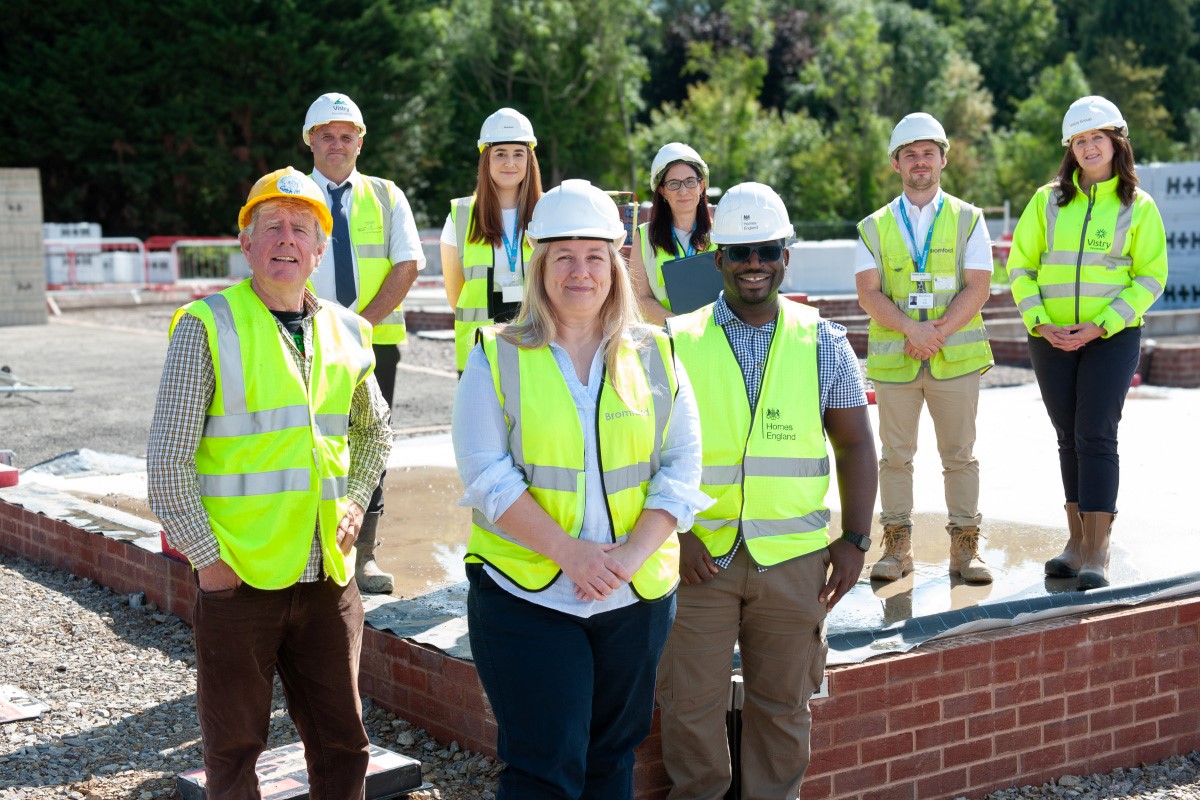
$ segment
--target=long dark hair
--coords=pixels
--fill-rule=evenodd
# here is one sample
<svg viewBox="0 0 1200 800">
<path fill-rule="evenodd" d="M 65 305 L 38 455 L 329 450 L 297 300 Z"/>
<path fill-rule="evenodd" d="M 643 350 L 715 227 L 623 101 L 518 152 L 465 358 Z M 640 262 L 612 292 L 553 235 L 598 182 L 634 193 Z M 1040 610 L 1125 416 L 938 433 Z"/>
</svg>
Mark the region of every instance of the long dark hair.
<svg viewBox="0 0 1200 800">
<path fill-rule="evenodd" d="M 474 207 L 467 240 L 472 243 L 487 243 L 495 247 L 501 246 L 503 238 L 503 221 L 499 198 L 490 174 L 490 154 L 493 145 L 489 145 L 480 153 Z M 534 207 L 542 194 L 542 187 L 540 171 L 535 151 L 525 146 L 528 154 L 526 175 L 519 187 L 517 209 L 518 225 L 521 230 L 525 229 L 532 217 Z"/>
<path fill-rule="evenodd" d="M 664 180 L 660 180 L 659 185 L 655 188 L 649 220 L 649 240 L 654 247 L 667 253 L 675 253 L 675 238 L 672 213 L 668 202 L 660 189 Z M 698 253 L 707 250 L 709 243 L 709 235 L 711 228 L 711 220 L 706 193 L 702 191 L 697 204 L 695 226 L 690 239 L 693 249 Z M 703 176 L 695 165 L 685 161 L 675 161 L 662 171 L 663 177 L 676 164 L 687 164 L 696 174 L 696 178 L 704 184 Z"/>
<path fill-rule="evenodd" d="M 1122 204 L 1129 207 L 1133 202 L 1139 181 L 1135 171 L 1133 149 L 1128 138 L 1116 131 L 1107 129 L 1100 129 L 1113 143 L 1113 160 L 1114 172 L 1118 177 L 1117 194 Z M 1053 183 L 1057 186 L 1060 194 L 1058 205 L 1063 208 L 1073 200 L 1078 190 L 1073 179 L 1076 171 L 1081 168 L 1074 155 L 1072 147 L 1068 146 Z"/>
</svg>

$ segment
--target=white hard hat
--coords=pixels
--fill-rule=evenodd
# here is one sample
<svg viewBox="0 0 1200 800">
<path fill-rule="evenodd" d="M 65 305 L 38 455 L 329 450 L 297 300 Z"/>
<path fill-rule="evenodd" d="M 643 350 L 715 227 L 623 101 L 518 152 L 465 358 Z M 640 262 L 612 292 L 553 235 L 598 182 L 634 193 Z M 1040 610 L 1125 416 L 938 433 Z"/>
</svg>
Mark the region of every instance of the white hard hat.
<svg viewBox="0 0 1200 800">
<path fill-rule="evenodd" d="M 627 234 L 616 204 L 609 195 L 586 180 L 569 179 L 544 194 L 538 201 L 527 229 L 527 237 L 535 246 L 539 241 L 557 239 L 597 239 L 611 241 L 618 246 L 624 243 Z"/>
<path fill-rule="evenodd" d="M 1123 135 L 1128 136 L 1128 126 L 1120 111 L 1115 104 L 1101 96 L 1084 96 L 1073 102 L 1064 116 L 1062 127 L 1062 146 L 1069 146 L 1071 139 L 1078 134 L 1095 129 L 1115 129 Z"/>
<path fill-rule="evenodd" d="M 505 107 L 498 110 L 486 118 L 481 127 L 478 143 L 478 147 L 481 152 L 489 145 L 505 142 L 516 142 L 526 144 L 532 149 L 536 147 L 537 141 L 531 122 L 526 116 L 514 109 Z"/>
<path fill-rule="evenodd" d="M 712 241 L 719 245 L 754 243 L 785 239 L 794 236 L 794 229 L 783 201 L 771 187 L 760 183 L 749 182 L 736 185 L 727 191 L 717 205 L 712 228 Z"/>
<path fill-rule="evenodd" d="M 950 144 L 944 129 L 940 122 L 928 113 L 916 112 L 907 115 L 901 119 L 894 129 L 889 142 L 888 151 L 890 157 L 894 158 L 898 150 L 911 143 L 926 140 L 932 141 L 941 146 L 944 155 L 950 150 Z"/>
<path fill-rule="evenodd" d="M 355 125 L 360 135 L 365 135 L 366 129 L 360 109 L 348 96 L 340 93 L 326 93 L 317 98 L 308 109 L 301 135 L 306 145 L 311 145 L 311 132 L 319 126 L 333 122 L 349 122 Z"/>
<path fill-rule="evenodd" d="M 706 183 L 709 178 L 709 169 L 706 163 L 695 150 L 686 144 L 678 142 L 671 142 L 660 148 L 652 163 L 650 182 L 651 191 L 656 192 L 664 175 L 673 164 L 680 162 L 692 165 L 700 171 L 701 177 Z"/>
</svg>

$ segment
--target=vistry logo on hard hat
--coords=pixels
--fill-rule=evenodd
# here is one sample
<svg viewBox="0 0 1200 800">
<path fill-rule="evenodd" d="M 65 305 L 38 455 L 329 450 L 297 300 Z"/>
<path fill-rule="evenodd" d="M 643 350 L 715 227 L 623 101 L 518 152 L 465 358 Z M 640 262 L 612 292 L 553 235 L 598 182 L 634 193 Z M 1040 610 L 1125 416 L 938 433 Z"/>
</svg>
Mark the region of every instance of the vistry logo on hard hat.
<svg viewBox="0 0 1200 800">
<path fill-rule="evenodd" d="M 300 194 L 303 190 L 303 186 L 302 179 L 295 175 L 285 175 L 278 180 L 277 187 L 278 191 L 287 194 Z"/>
</svg>

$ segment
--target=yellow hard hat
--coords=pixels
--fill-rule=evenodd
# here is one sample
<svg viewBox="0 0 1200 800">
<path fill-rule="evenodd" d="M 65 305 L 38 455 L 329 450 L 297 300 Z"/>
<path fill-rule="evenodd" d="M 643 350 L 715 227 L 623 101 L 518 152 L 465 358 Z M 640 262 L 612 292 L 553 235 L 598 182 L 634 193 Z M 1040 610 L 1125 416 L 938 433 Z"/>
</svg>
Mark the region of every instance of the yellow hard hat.
<svg viewBox="0 0 1200 800">
<path fill-rule="evenodd" d="M 249 224 L 254 207 L 267 200 L 278 198 L 292 198 L 304 201 L 311 205 L 321 227 L 328 236 L 332 234 L 333 223 L 330 211 L 326 203 L 324 194 L 311 177 L 289 166 L 266 174 L 258 180 L 251 189 L 246 202 L 239 212 L 238 222 L 241 229 L 245 229 Z"/>
</svg>

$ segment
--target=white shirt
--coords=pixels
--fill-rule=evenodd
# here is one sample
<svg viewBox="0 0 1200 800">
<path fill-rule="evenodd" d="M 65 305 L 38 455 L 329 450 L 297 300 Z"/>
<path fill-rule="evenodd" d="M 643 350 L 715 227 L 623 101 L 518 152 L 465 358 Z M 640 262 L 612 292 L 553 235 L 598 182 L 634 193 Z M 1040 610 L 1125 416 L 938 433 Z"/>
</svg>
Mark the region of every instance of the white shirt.
<svg viewBox="0 0 1200 800">
<path fill-rule="evenodd" d="M 426 261 L 410 206 L 402 191 L 398 191 L 396 203 L 391 210 L 389 254 L 389 259 L 393 265 L 406 261 L 416 261 L 418 270 L 424 267 Z M 311 276 L 314 292 L 319 298 L 337 302 L 333 246 L 330 242 L 318 267 Z M 331 187 L 339 187 L 314 168 L 312 178 L 323 191 L 328 206 L 332 207 Z M 343 193 L 342 202 L 348 220 L 352 219 L 351 203 L 354 190 L 350 189 Z M 367 179 L 355 169 L 344 183 L 356 184 Z M 358 286 L 358 262 L 356 250 L 352 246 L 355 285 Z"/>
<path fill-rule="evenodd" d="M 890 211 L 896 219 L 902 235 L 915 262 L 918 250 L 902 221 L 900 206 L 902 202 L 914 229 L 916 240 L 923 247 L 927 233 L 934 220 L 939 203 L 945 194 L 940 188 L 932 201 L 919 210 L 903 193 L 889 204 Z M 993 264 L 990 239 L 986 226 L 981 218 L 967 241 L 964 268 L 992 272 Z M 855 273 L 878 269 L 874 258 L 860 236 L 856 244 Z"/>
<path fill-rule="evenodd" d="M 514 270 L 510 264 L 506 248 L 502 245 L 492 247 L 494 251 L 493 262 L 493 289 L 497 290 L 507 286 L 524 284 L 524 266 L 520 251 L 518 251 Z M 453 216 L 448 214 L 440 238 L 441 243 L 457 248 L 457 239 Z M 503 230 L 511 237 L 517 218 L 517 210 L 513 208 L 501 209 Z M 524 231 L 518 231 L 517 235 L 524 243 Z M 461 252 L 459 256 L 461 267 Z"/>
<path fill-rule="evenodd" d="M 494 524 L 528 487 L 523 473 L 515 466 L 509 449 L 507 424 L 496 394 L 491 369 L 480 345 L 473 347 L 457 389 L 452 422 L 452 436 L 458 469 L 466 492 L 458 504 L 475 508 Z M 678 531 L 691 530 L 695 513 L 706 509 L 716 501 L 699 491 L 702 455 L 698 410 L 690 382 L 681 363 L 675 361 L 678 389 L 660 456 L 660 468 L 649 481 L 644 508 L 664 510 L 676 518 Z M 553 342 L 550 347 L 576 405 L 584 437 L 585 474 L 584 515 L 579 539 L 609 543 L 611 534 L 598 456 L 596 414 L 604 362 L 602 348 L 593 357 L 586 385 L 580 382 L 568 353 Z M 484 567 L 501 588 L 530 602 L 579 617 L 589 617 L 639 602 L 627 583 L 601 601 L 576 599 L 574 583 L 563 574 L 542 592 L 528 592 L 488 565 Z"/>
</svg>

